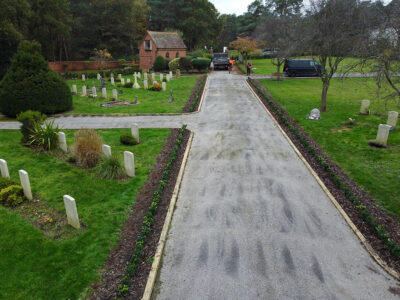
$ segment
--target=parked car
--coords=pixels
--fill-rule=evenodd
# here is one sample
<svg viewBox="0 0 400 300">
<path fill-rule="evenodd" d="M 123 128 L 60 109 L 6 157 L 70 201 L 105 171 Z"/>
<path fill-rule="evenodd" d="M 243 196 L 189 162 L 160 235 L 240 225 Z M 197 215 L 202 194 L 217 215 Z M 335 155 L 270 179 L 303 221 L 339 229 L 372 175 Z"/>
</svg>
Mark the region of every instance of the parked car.
<svg viewBox="0 0 400 300">
<path fill-rule="evenodd" d="M 270 57 L 277 54 L 279 52 L 279 48 L 266 48 L 268 49 L 263 50 L 261 54 L 264 56 L 266 56 Z"/>
<path fill-rule="evenodd" d="M 321 65 L 317 62 L 315 60 L 309 59 L 286 59 L 285 61 L 283 70 L 286 75 L 290 77 L 302 76 L 303 77 L 319 76 L 321 72 Z"/>
</svg>

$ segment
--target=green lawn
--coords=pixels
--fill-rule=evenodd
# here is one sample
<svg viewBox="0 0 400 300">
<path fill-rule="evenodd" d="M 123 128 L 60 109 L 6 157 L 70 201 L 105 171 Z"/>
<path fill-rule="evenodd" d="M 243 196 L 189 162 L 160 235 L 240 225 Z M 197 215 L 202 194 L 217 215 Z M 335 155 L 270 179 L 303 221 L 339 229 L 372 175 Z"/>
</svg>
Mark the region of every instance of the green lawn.
<svg viewBox="0 0 400 300">
<path fill-rule="evenodd" d="M 386 110 L 383 101 L 376 96 L 376 86 L 373 79 L 333 79 L 328 94 L 328 113 L 322 113 L 322 121 L 316 121 L 307 120 L 306 115 L 310 113 L 311 109 L 320 107 L 321 79 L 297 79 L 278 82 L 271 80 L 261 80 L 262 84 L 269 90 L 272 95 L 288 112 L 321 146 L 332 159 L 354 180 L 373 197 L 375 201 L 400 217 L 400 191 L 399 187 L 400 177 L 400 125 L 390 134 L 388 142 L 389 147 L 385 149 L 380 149 L 368 146 L 368 141 L 376 138 L 378 124 L 386 124 L 387 116 L 362 116 L 358 115 L 362 99 L 371 99 L 371 113 L 386 114 L 387 110 L 399 110 L 398 102 L 389 102 Z M 349 118 L 353 118 L 357 121 L 356 125 L 347 129 L 344 124 Z"/>
<path fill-rule="evenodd" d="M 124 113 L 180 113 L 188 100 L 195 86 L 198 76 L 183 76 L 178 79 L 174 79 L 167 83 L 167 92 L 159 92 L 140 89 L 112 87 L 110 82 L 107 80 L 107 92 L 108 100 L 101 98 L 101 93 L 97 92 L 98 98 L 94 98 L 82 97 L 78 95 L 73 96 L 73 110 L 68 113 L 73 114 L 101 114 Z M 134 101 L 137 95 L 140 104 L 133 106 L 124 106 L 109 108 L 100 107 L 100 104 L 111 101 L 112 95 L 112 89 L 122 90 L 123 94 L 118 96 L 118 100 L 125 100 Z M 68 84 L 71 88 L 76 83 L 79 94 L 82 90 L 83 81 L 79 80 L 68 80 Z M 99 85 L 98 79 L 87 79 L 86 84 L 92 87 L 93 83 Z M 175 101 L 171 103 L 162 103 L 169 99 L 171 88 Z M 124 79 L 130 78 L 133 83 L 133 76 L 123 76 Z M 159 76 L 156 76 L 156 80 L 159 82 Z M 143 88 L 143 82 L 138 82 Z M 149 80 L 151 78 L 149 73 Z"/>
<path fill-rule="evenodd" d="M 137 176 L 123 182 L 97 178 L 92 171 L 79 169 L 53 156 L 39 154 L 19 144 L 21 136 L 19 131 L 0 131 L 0 157 L 7 160 L 12 179 L 18 180 L 18 169 L 25 169 L 29 174 L 34 194 L 40 196 L 40 201 L 45 210 L 58 212 L 65 219 L 63 195 L 68 194 L 76 199 L 79 216 L 84 229 L 77 231 L 68 225 L 63 225 L 61 238 L 56 240 L 46 235 L 17 213 L 0 205 L 0 299 L 77 299 L 84 296 L 90 283 L 99 279 L 99 274 L 112 247 L 116 246 L 121 228 L 135 200 L 135 195 L 145 181 L 155 162 L 156 156 L 161 150 L 170 131 L 166 129 L 140 129 L 141 144 L 134 146 L 127 146 L 119 144 L 119 134 L 130 130 L 98 130 L 104 140 L 121 159 L 124 150 L 132 151 L 135 155 L 136 172 Z M 74 131 L 65 131 L 69 145 L 72 144 Z"/>
</svg>

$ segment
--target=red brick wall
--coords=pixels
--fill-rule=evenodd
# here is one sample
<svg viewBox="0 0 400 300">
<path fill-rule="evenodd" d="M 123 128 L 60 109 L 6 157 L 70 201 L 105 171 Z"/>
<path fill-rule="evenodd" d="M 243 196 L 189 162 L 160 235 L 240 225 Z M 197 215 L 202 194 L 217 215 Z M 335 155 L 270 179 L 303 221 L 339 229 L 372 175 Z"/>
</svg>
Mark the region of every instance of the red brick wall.
<svg viewBox="0 0 400 300">
<path fill-rule="evenodd" d="M 73 71 L 94 70 L 98 70 L 102 69 L 99 63 L 97 62 L 91 61 L 87 63 L 88 62 L 82 61 L 66 61 L 64 62 L 49 62 L 49 67 L 53 70 L 57 72 L 62 73 L 68 71 Z M 107 64 L 106 69 L 116 69 L 120 68 L 120 64 L 116 61 L 108 61 Z M 67 68 L 63 66 L 65 65 L 63 64 L 68 64 Z M 134 62 L 126 62 L 129 63 L 136 63 Z"/>
</svg>

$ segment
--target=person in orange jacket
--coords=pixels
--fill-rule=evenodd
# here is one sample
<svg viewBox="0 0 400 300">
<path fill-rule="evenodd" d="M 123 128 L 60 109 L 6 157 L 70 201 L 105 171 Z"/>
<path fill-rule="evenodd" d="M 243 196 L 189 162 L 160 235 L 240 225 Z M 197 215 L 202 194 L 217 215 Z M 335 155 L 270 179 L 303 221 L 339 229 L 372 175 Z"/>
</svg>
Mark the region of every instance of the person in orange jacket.
<svg viewBox="0 0 400 300">
<path fill-rule="evenodd" d="M 229 74 L 230 74 L 232 70 L 235 63 L 236 62 L 232 59 L 229 59 L 229 63 L 230 63 L 228 70 L 229 68 Z"/>
</svg>

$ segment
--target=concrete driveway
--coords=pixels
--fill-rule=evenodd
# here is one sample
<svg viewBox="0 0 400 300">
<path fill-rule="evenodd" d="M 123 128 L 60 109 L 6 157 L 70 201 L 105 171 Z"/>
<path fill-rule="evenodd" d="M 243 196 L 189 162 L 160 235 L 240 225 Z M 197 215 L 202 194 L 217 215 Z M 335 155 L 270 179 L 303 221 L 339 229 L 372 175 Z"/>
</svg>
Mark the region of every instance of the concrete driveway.
<svg viewBox="0 0 400 300">
<path fill-rule="evenodd" d="M 59 118 L 55 122 L 65 128 L 127 128 L 133 121 L 143 127 L 179 127 L 186 123 L 195 133 L 163 259 L 163 263 L 154 295 L 157 299 L 388 299 L 400 298 L 389 291 L 389 287 L 397 287 L 398 283 L 375 263 L 339 213 L 246 85 L 244 77 L 222 72 L 215 72 L 210 75 L 202 110 L 199 114 L 181 116 L 101 117 L 85 118 L 77 117 Z M 0 122 L 0 129 L 20 128 L 18 122 Z"/>
</svg>

